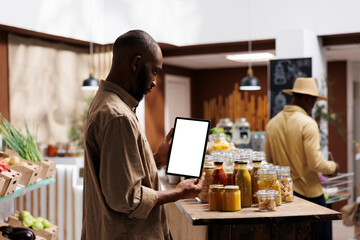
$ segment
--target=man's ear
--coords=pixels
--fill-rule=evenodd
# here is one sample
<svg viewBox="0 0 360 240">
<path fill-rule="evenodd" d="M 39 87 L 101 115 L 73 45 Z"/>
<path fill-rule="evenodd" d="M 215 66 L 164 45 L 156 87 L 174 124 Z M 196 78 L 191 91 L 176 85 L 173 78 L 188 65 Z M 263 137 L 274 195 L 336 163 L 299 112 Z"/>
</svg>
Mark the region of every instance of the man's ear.
<svg viewBox="0 0 360 240">
<path fill-rule="evenodd" d="M 136 56 L 132 58 L 131 64 L 131 68 L 133 72 L 135 72 L 139 70 L 140 68 L 141 70 L 142 64 L 142 59 L 140 55 L 136 55 Z"/>
</svg>

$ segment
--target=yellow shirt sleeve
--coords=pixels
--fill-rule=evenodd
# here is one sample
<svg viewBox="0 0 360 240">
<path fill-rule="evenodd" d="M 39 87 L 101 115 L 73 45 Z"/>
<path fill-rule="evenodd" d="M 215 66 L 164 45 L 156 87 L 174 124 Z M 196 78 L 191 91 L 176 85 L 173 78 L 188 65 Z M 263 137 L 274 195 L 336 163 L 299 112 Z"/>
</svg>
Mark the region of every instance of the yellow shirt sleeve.
<svg viewBox="0 0 360 240">
<path fill-rule="evenodd" d="M 303 136 L 305 157 L 308 165 L 311 170 L 325 174 L 330 174 L 334 173 L 336 169 L 336 165 L 335 162 L 331 161 L 324 160 L 321 155 L 319 139 L 319 132 L 318 127 L 315 121 L 310 122 L 304 126 L 303 132 Z"/>
</svg>

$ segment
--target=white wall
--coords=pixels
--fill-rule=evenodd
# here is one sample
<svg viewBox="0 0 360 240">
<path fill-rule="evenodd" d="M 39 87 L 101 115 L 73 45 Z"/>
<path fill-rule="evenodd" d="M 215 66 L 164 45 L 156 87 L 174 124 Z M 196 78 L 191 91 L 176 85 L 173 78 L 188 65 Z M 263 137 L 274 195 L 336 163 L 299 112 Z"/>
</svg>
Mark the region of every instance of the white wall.
<svg viewBox="0 0 360 240">
<path fill-rule="evenodd" d="M 249 40 L 249 0 L 227 0 L 223 1 L 213 0 L 139 0 L 135 1 L 129 0 L 40 0 L 0 0 L 0 24 L 8 25 L 56 35 L 64 36 L 84 40 L 91 40 L 98 43 L 112 43 L 117 36 L 131 29 L 138 28 L 148 31 L 157 41 L 178 45 L 185 45 Z M 290 29 L 306 28 L 318 35 L 343 33 L 360 32 L 359 16 L 360 0 L 316 0 L 291 1 L 283 0 L 251 0 L 251 39 L 264 39 L 275 38 L 278 33 Z"/>
</svg>

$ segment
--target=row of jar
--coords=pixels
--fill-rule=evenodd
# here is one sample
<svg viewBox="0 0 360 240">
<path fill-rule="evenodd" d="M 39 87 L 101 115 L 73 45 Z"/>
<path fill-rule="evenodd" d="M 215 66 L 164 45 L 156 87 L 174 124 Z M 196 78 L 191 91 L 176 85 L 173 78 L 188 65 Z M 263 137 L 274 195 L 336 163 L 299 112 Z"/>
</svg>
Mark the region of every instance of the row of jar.
<svg viewBox="0 0 360 240">
<path fill-rule="evenodd" d="M 293 182 L 290 175 L 290 168 L 286 167 L 272 166 L 266 165 L 266 169 L 262 169 L 262 160 L 252 160 L 252 169 L 249 173 L 247 161 L 234 161 L 234 168 L 233 172 L 225 172 L 223 168 L 223 162 L 218 161 L 214 162 L 214 165 L 204 165 L 203 171 L 206 172 L 205 180 L 203 186 L 202 192 L 198 196 L 203 204 L 209 202 L 209 193 L 210 185 L 221 185 L 225 186 L 230 185 L 236 185 L 239 187 L 241 198 L 241 207 L 251 207 L 252 203 L 258 203 L 258 199 L 254 194 L 259 190 L 275 190 L 277 193 L 277 197 L 276 201 L 277 205 L 281 205 L 281 202 L 293 202 Z"/>
<path fill-rule="evenodd" d="M 209 210 L 214 211 L 240 211 L 242 204 L 241 197 L 241 193 L 238 185 L 228 185 L 226 186 L 215 184 L 210 186 L 209 191 Z M 259 211 L 274 211 L 277 205 L 276 200 L 278 199 L 277 190 L 258 190 L 254 195 L 257 199 Z"/>
</svg>

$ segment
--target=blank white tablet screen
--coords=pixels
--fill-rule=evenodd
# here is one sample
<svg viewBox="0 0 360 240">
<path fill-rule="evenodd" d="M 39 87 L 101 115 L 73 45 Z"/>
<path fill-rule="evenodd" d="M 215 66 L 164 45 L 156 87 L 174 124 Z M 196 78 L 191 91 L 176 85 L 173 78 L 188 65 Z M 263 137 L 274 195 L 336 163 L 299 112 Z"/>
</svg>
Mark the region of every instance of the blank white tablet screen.
<svg viewBox="0 0 360 240">
<path fill-rule="evenodd" d="M 167 174 L 173 174 L 185 176 L 196 177 L 200 177 L 202 168 L 202 164 L 204 155 L 206 149 L 207 137 L 209 129 L 210 121 L 202 121 L 190 119 L 186 119 L 176 118 L 175 128 L 167 170 Z"/>
</svg>

